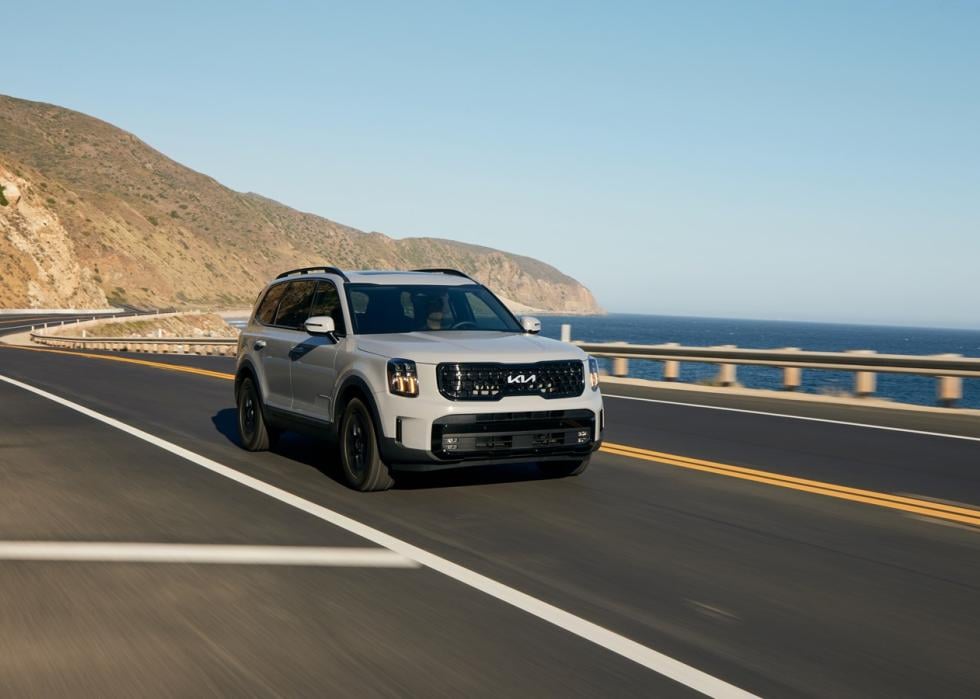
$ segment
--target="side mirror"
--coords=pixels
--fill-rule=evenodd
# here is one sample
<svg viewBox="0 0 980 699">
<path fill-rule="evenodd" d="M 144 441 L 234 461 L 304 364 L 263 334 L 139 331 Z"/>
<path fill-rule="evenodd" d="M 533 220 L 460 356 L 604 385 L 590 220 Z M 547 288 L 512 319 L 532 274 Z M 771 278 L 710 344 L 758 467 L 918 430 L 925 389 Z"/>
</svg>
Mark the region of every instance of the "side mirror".
<svg viewBox="0 0 980 699">
<path fill-rule="evenodd" d="M 539 319 L 531 316 L 521 316 L 521 326 L 524 333 L 531 334 L 538 334 L 541 330 L 541 323 Z"/>
<path fill-rule="evenodd" d="M 332 336 L 335 332 L 335 324 L 333 318 L 329 316 L 314 316 L 309 318 L 305 321 L 304 326 L 307 332 L 312 335 L 327 336 Z"/>
</svg>

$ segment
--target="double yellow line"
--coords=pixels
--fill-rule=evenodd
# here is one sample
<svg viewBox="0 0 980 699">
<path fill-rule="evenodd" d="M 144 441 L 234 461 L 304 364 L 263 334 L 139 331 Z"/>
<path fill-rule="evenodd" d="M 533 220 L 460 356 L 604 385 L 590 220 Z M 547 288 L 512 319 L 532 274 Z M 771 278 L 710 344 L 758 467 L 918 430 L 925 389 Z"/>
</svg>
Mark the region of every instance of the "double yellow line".
<svg viewBox="0 0 980 699">
<path fill-rule="evenodd" d="M 976 509 L 850 487 L 722 463 L 613 443 L 605 442 L 600 450 L 605 453 L 708 473 L 875 506 L 962 524 L 980 527 L 980 510 Z M 0 346 L 8 348 L 84 357 L 145 366 L 163 370 L 199 375 L 226 380 L 234 380 L 234 374 L 157 361 L 65 350 L 5 345 Z"/>
<path fill-rule="evenodd" d="M 602 452 L 694 470 L 795 490 L 902 511 L 958 523 L 980 527 L 980 510 L 914 498 L 894 495 L 742 467 L 629 446 L 605 442 L 601 448 Z"/>
</svg>

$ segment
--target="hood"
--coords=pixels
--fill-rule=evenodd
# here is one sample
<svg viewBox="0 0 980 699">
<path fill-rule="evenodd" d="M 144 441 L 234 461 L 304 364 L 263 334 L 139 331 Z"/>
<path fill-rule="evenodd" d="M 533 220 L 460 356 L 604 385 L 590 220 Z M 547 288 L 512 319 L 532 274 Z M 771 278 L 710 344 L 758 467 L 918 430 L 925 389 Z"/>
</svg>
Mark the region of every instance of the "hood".
<svg viewBox="0 0 980 699">
<path fill-rule="evenodd" d="M 587 356 L 581 349 L 569 344 L 535 335 L 495 332 L 448 331 L 444 332 L 420 332 L 391 334 L 361 335 L 356 337 L 357 347 L 366 352 L 390 358 L 406 358 L 422 364 L 437 364 L 441 362 L 477 362 L 528 363 L 550 360 L 573 359 L 583 360 Z"/>
</svg>

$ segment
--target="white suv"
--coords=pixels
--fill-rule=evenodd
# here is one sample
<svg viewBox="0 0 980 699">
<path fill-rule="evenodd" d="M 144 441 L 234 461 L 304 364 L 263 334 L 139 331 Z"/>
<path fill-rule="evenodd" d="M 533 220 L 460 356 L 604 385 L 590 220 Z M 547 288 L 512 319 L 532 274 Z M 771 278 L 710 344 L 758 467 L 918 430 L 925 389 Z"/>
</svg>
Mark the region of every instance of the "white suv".
<svg viewBox="0 0 980 699">
<path fill-rule="evenodd" d="M 600 442 L 604 416 L 596 362 L 575 346 L 538 336 L 540 321 L 526 316 L 519 321 L 491 291 L 456 270 L 375 271 L 345 272 L 329 266 L 287 271 L 263 289 L 238 345 L 235 393 L 241 442 L 249 450 L 265 450 L 283 429 L 336 437 L 344 476 L 353 488 L 364 491 L 388 489 L 393 483 L 392 471 L 441 469 L 506 461 L 538 462 L 542 470 L 559 476 L 583 473 Z"/>
</svg>

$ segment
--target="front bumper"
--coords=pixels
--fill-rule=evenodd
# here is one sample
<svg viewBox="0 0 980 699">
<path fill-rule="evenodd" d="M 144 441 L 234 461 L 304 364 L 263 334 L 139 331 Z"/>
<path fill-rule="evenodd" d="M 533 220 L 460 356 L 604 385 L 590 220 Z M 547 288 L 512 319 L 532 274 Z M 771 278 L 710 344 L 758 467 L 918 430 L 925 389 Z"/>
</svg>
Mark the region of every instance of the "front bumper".
<svg viewBox="0 0 980 699">
<path fill-rule="evenodd" d="M 455 404 L 451 410 L 426 418 L 401 416 L 396 418 L 393 431 L 381 439 L 382 458 L 390 467 L 400 470 L 430 471 L 462 466 L 496 464 L 507 461 L 518 462 L 562 461 L 585 458 L 600 446 L 603 415 L 601 399 L 597 396 L 583 407 L 583 401 L 545 401 L 539 398 L 532 404 L 537 410 L 511 410 L 507 400 L 495 404 L 492 410 L 471 411 L 480 407 L 474 404 Z M 551 403 L 567 403 L 561 408 L 550 409 Z"/>
</svg>

